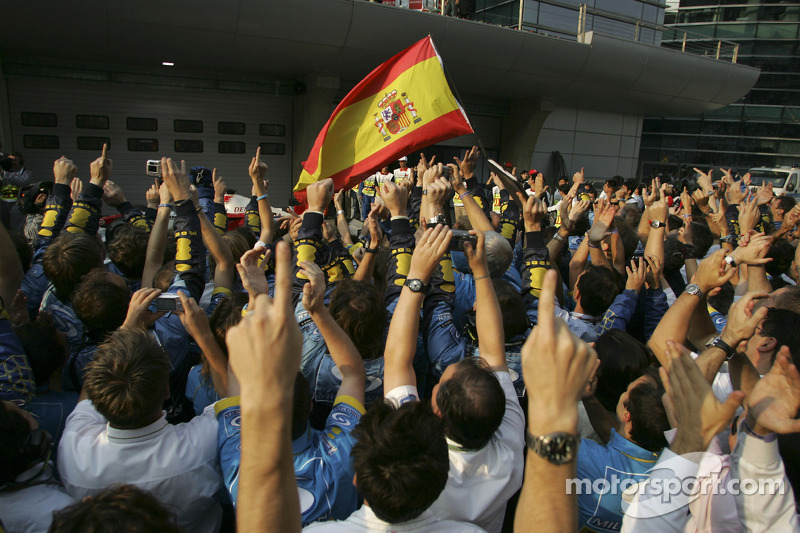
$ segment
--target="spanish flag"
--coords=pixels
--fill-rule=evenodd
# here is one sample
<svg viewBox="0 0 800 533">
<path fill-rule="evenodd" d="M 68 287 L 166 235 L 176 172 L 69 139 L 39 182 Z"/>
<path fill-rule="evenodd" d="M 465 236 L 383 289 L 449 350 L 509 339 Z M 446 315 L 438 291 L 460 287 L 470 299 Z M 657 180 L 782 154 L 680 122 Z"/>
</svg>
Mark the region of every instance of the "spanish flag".
<svg viewBox="0 0 800 533">
<path fill-rule="evenodd" d="M 401 156 L 441 141 L 473 132 L 466 114 L 453 95 L 445 78 L 442 61 L 429 35 L 380 65 L 350 91 L 337 107 L 319 134 L 307 160 L 302 164 L 304 168 L 294 189 L 294 195 L 301 205 L 298 212 L 306 208 L 305 188 L 312 183 L 328 178 L 333 178 L 336 190 L 355 186 L 371 173 L 396 160 Z"/>
</svg>

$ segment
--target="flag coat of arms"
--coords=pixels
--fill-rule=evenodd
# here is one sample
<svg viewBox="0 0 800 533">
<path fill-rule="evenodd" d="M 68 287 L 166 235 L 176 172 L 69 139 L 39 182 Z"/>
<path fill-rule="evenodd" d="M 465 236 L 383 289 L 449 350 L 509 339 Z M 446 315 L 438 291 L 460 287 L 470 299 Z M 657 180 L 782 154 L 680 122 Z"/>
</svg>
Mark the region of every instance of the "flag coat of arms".
<svg viewBox="0 0 800 533">
<path fill-rule="evenodd" d="M 429 35 L 374 69 L 368 76 L 352 89 L 337 107 L 319 134 L 306 162 L 293 192 L 303 211 L 306 205 L 305 188 L 312 183 L 328 178 L 334 179 L 335 190 L 353 187 L 373 172 L 409 153 L 444 140 L 473 132 L 465 112 L 453 95 L 445 77 L 442 61 Z"/>
</svg>

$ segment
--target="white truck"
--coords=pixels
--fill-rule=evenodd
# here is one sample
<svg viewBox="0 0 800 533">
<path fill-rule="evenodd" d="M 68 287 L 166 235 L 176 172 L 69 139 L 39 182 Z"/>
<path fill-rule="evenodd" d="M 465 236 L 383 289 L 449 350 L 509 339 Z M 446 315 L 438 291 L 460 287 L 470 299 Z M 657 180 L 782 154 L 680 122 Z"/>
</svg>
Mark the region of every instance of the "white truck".
<svg viewBox="0 0 800 533">
<path fill-rule="evenodd" d="M 751 177 L 751 186 L 761 187 L 763 182 L 772 183 L 774 194 L 779 195 L 784 194 L 795 198 L 800 199 L 800 170 L 795 166 L 790 167 L 786 166 L 782 167 L 762 167 L 752 168 L 748 171 Z"/>
</svg>

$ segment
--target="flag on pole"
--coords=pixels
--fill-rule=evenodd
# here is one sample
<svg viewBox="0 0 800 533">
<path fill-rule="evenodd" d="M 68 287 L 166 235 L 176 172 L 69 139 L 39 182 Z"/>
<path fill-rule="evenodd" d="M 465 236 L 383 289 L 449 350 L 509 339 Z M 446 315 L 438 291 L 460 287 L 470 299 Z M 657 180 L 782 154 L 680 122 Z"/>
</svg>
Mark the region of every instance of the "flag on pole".
<svg viewBox="0 0 800 533">
<path fill-rule="evenodd" d="M 294 190 L 294 195 L 300 204 L 298 213 L 306 208 L 305 188 L 312 183 L 328 178 L 334 179 L 335 190 L 353 187 L 373 172 L 409 153 L 444 140 L 473 132 L 465 112 L 453 95 L 445 77 L 442 61 L 429 35 L 383 63 L 352 89 L 337 107 L 319 134 L 306 161 L 302 163 L 303 169 Z"/>
</svg>

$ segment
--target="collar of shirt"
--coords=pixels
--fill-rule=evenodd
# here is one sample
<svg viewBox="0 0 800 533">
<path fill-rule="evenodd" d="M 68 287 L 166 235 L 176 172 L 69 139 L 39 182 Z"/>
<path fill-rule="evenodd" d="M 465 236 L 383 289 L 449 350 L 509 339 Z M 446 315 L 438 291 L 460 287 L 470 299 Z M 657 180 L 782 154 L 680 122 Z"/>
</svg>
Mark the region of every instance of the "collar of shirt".
<svg viewBox="0 0 800 533">
<path fill-rule="evenodd" d="M 144 427 L 133 429 L 121 429 L 112 427 L 109 422 L 107 429 L 107 434 L 109 439 L 127 442 L 137 442 L 151 439 L 156 437 L 169 424 L 166 420 L 166 413 L 162 413 L 162 416 L 156 421 Z"/>
<path fill-rule="evenodd" d="M 609 440 L 608 447 L 613 448 L 631 459 L 638 461 L 655 463 L 658 459 L 659 453 L 652 452 L 643 448 L 631 441 L 621 436 L 612 427 L 611 432 L 611 436 Z"/>
<path fill-rule="evenodd" d="M 572 311 L 570 314 L 571 317 L 575 319 L 590 323 L 591 324 L 595 324 L 601 320 L 603 316 L 596 316 L 588 315 Z"/>
</svg>

